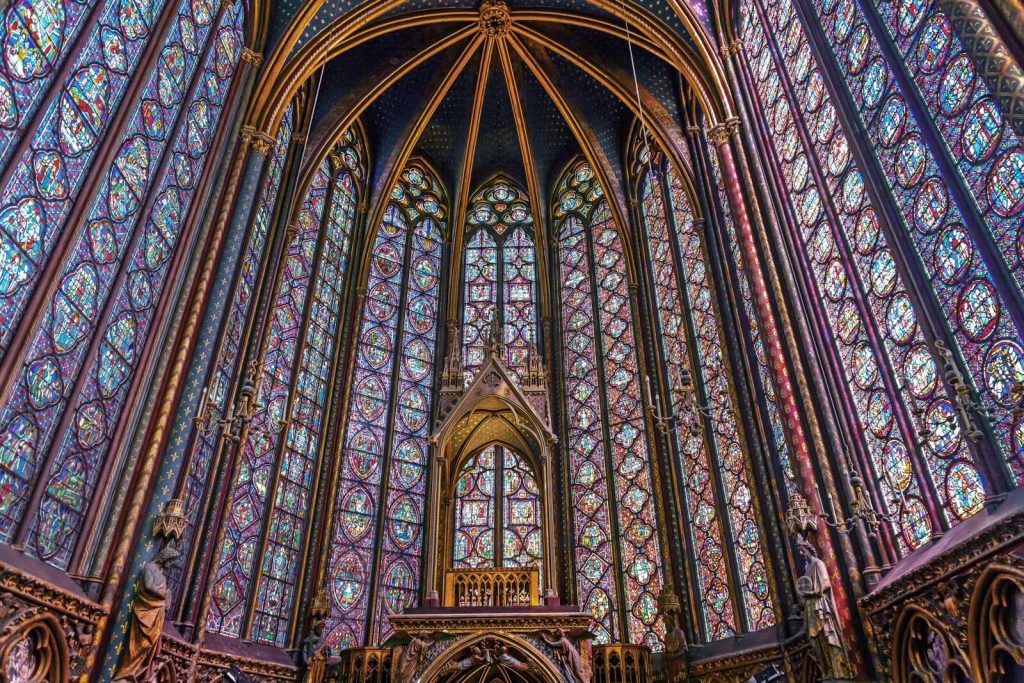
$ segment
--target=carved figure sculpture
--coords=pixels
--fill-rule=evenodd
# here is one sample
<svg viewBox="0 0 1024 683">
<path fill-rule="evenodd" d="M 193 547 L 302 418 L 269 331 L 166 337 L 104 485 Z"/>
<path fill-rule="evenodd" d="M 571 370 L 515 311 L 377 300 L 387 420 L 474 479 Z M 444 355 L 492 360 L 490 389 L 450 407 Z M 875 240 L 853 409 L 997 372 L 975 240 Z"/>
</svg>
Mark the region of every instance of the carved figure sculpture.
<svg viewBox="0 0 1024 683">
<path fill-rule="evenodd" d="M 584 669 L 582 658 L 574 643 L 569 639 L 563 629 L 558 629 L 553 633 L 545 631 L 540 632 L 540 637 L 553 649 L 554 653 L 565 673 L 574 683 L 586 683 L 587 679 Z"/>
<path fill-rule="evenodd" d="M 158 552 L 152 560 L 144 564 L 135 598 L 132 604 L 132 613 L 124 653 L 113 676 L 113 681 L 141 681 L 149 679 L 153 663 L 160 650 L 161 635 L 164 622 L 168 588 L 164 570 L 169 563 L 181 554 L 172 545 L 168 545 Z"/>
<path fill-rule="evenodd" d="M 396 672 L 396 683 L 412 683 L 416 672 L 427 653 L 429 645 L 427 632 L 414 635 L 411 641 L 402 649 Z"/>
<path fill-rule="evenodd" d="M 827 568 L 822 560 L 818 557 L 814 548 L 807 541 L 798 542 L 799 554 L 806 559 L 805 572 L 797 581 L 796 588 L 803 603 L 805 621 L 809 639 L 824 678 L 842 679 L 851 676 L 851 668 L 842 638 L 830 579 Z"/>
</svg>

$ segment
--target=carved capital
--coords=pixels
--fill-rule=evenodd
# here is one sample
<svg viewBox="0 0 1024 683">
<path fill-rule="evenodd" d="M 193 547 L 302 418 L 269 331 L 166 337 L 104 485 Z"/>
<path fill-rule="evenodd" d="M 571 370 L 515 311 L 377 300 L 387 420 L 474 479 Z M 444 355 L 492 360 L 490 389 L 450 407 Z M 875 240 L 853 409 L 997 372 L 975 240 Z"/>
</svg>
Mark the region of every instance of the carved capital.
<svg viewBox="0 0 1024 683">
<path fill-rule="evenodd" d="M 734 137 L 738 137 L 741 123 L 739 117 L 731 117 L 727 119 L 725 123 L 728 129 L 730 135 Z"/>
<path fill-rule="evenodd" d="M 262 131 L 254 131 L 252 134 L 252 148 L 258 153 L 266 155 L 275 141 L 274 137 Z"/>
<path fill-rule="evenodd" d="M 712 143 L 717 147 L 722 147 L 728 144 L 730 134 L 726 124 L 718 124 L 708 130 L 708 137 Z"/>
<path fill-rule="evenodd" d="M 246 47 L 242 49 L 240 57 L 242 61 L 249 63 L 255 68 L 259 68 L 263 62 L 263 56 Z"/>
</svg>

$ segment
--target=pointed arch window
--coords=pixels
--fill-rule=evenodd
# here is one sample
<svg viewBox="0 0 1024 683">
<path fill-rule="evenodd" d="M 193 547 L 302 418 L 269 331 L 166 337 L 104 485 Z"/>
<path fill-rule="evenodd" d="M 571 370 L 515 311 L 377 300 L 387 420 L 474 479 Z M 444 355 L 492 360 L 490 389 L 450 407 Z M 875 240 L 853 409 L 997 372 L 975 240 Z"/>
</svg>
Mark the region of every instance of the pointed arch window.
<svg viewBox="0 0 1024 683">
<path fill-rule="evenodd" d="M 827 155 L 828 194 L 836 199 L 838 212 L 855 216 L 860 204 L 881 202 L 861 224 L 864 235 L 875 229 L 892 238 L 892 257 L 923 285 L 917 301 L 892 306 L 882 327 L 898 341 L 915 335 L 919 325 L 914 310 L 931 310 L 950 332 L 946 337 L 973 390 L 997 407 L 990 424 L 1015 483 L 1024 482 L 1024 451 L 1021 447 L 1022 424 L 1011 409 L 1016 386 L 1024 377 L 1024 348 L 1021 344 L 1021 229 L 1024 212 L 1024 150 L 944 15 L 932 0 L 886 3 L 821 0 L 808 1 L 807 28 L 789 0 L 753 3 L 745 18 L 752 36 L 763 26 L 758 58 L 767 70 L 775 54 L 800 101 L 776 106 L 797 109 L 796 123 L 809 131 L 816 151 L 824 144 L 837 151 Z M 923 458 L 936 488 L 936 496 L 951 524 L 978 510 L 978 475 L 967 459 L 954 454 L 962 442 L 948 399 L 928 400 L 925 429 L 930 433 Z M 810 47 L 809 36 L 820 36 L 822 58 L 836 64 L 838 100 L 834 103 L 825 91 L 824 76 Z M 862 145 L 850 144 L 836 124 L 836 108 L 847 110 L 866 134 Z M 860 165 L 879 174 L 883 187 L 865 189 L 862 173 L 851 159 L 851 149 L 864 149 Z M 910 357 L 907 366 L 924 365 L 921 377 L 930 391 L 933 374 L 921 353 Z M 896 357 L 892 359 L 896 377 L 909 374 Z M 922 526 L 912 545 L 917 545 L 927 530 Z M 834 177 L 844 183 L 833 189 Z"/>
<path fill-rule="evenodd" d="M 239 272 L 215 363 L 202 395 L 200 417 L 204 420 L 225 419 L 232 396 L 232 387 L 243 370 L 240 366 L 243 342 L 250 319 L 250 307 L 257 291 L 258 277 L 266 265 L 266 249 L 294 129 L 295 105 L 291 102 L 285 112 L 270 156 L 245 250 L 238 266 Z M 204 427 L 195 430 L 190 444 L 183 496 L 190 532 L 184 535 L 183 557 L 189 556 L 204 499 L 210 483 L 211 467 L 219 435 L 218 429 Z M 171 591 L 171 604 L 183 597 L 178 593 L 182 569 L 178 566 L 172 566 L 167 573 Z"/>
<path fill-rule="evenodd" d="M 455 486 L 452 565 L 457 568 L 513 568 L 540 567 L 543 556 L 540 489 L 533 467 L 519 454 L 503 445 L 490 445 L 469 458 L 461 466 Z"/>
<path fill-rule="evenodd" d="M 144 3 L 127 14 L 140 23 L 129 27 L 117 18 L 120 1 L 106 4 L 60 95 L 32 122 L 28 153 L 12 167 L 0 199 L 0 358 L 19 325 L 24 327 L 26 343 L 0 418 L 0 541 L 23 543 L 27 552 L 64 569 L 71 562 L 99 477 L 113 465 L 109 450 L 154 326 L 154 318 L 178 255 L 187 249 L 195 232 L 183 233 L 197 207 L 207 164 L 241 50 L 244 13 L 240 2 L 214 8 L 184 3 L 170 22 L 159 54 L 165 65 L 146 77 L 139 101 L 123 103 L 127 119 L 117 136 L 106 134 L 151 31 L 160 7 Z M 40 316 L 21 319 L 30 298 L 46 293 L 35 288 L 76 202 L 87 205 L 86 217 L 68 238 L 51 300 L 39 300 Z M 91 162 L 103 142 L 118 149 L 109 168 L 96 169 Z M 87 174 L 100 179 L 93 198 L 77 196 Z M 102 51 L 102 46 L 121 38 L 123 51 Z M 117 71 L 98 56 L 116 60 Z"/>
<path fill-rule="evenodd" d="M 641 203 L 647 262 L 652 264 L 652 278 L 666 379 L 673 413 L 679 418 L 674 434 L 685 477 L 684 494 L 692 536 L 689 545 L 695 554 L 700 600 L 706 638 L 714 641 L 744 630 L 764 629 L 775 623 L 774 607 L 769 591 L 762 536 L 755 513 L 751 481 L 731 376 L 702 232 L 698 228 L 680 178 L 662 154 L 637 135 L 633 146 Z M 686 411 L 688 392 L 711 411 L 707 423 Z"/>
<path fill-rule="evenodd" d="M 999 314 L 982 338 L 967 333 L 1003 304 L 980 295 L 968 318 L 959 317 L 961 297 L 988 290 L 988 269 L 965 230 L 957 208 L 932 213 L 948 192 L 937 179 L 925 179 L 937 170 L 925 151 L 917 128 L 881 59 L 874 60 L 871 101 L 887 92 L 890 120 L 872 115 L 868 131 L 872 144 L 887 143 L 875 147 L 883 172 L 904 174 L 893 185 L 891 199 L 905 220 L 896 231 L 887 230 L 883 216 L 888 194 L 869 192 L 824 82 L 802 26 L 789 0 L 771 0 L 742 8 L 743 30 L 750 40 L 752 65 L 758 95 L 768 122 L 807 255 L 806 263 L 818 290 L 870 458 L 869 463 L 889 513 L 896 516 L 895 535 L 903 552 L 918 547 L 937 531 L 927 511 L 926 497 L 938 499 L 940 525 L 954 524 L 980 510 L 986 497 L 974 457 L 955 416 L 955 397 L 942 380 L 928 343 L 922 310 L 931 308 L 947 318 L 977 384 L 988 387 L 985 363 L 1011 363 L 1004 370 L 1013 377 L 1013 349 L 1019 349 L 1017 332 L 1010 315 Z M 923 266 L 928 282 L 923 301 L 905 274 Z M 851 3 L 847 29 L 867 33 Z M 907 263 L 900 256 L 909 245 L 919 257 Z M 906 155 L 899 159 L 887 147 L 896 142 Z M 1007 436 L 1005 420 L 995 431 Z M 878 47 L 860 46 L 875 54 Z"/>
<path fill-rule="evenodd" d="M 587 161 L 577 161 L 566 170 L 558 185 L 554 210 L 559 250 L 566 414 L 574 416 L 567 426 L 578 597 L 580 604 L 594 614 L 599 642 L 627 641 L 660 649 L 665 627 L 657 619 L 656 598 L 662 584 L 661 559 L 650 472 L 649 445 L 644 423 L 634 323 L 626 277 L 625 255 L 619 231 L 601 187 Z"/>
<path fill-rule="evenodd" d="M 231 489 L 224 544 L 220 550 L 207 626 L 219 632 L 283 646 L 291 619 L 305 530 L 309 520 L 313 476 L 323 444 L 329 381 L 335 361 L 341 304 L 362 170 L 363 144 L 350 131 L 335 154 L 326 157 L 317 168 L 302 203 L 297 220 L 298 228 L 281 265 L 283 275 L 276 295 L 256 395 L 257 408 L 241 445 L 241 465 Z"/>
<path fill-rule="evenodd" d="M 87 322 L 102 310 L 105 271 L 116 271 L 141 214 L 149 188 L 161 169 L 161 158 L 176 134 L 176 123 L 190 92 L 206 87 L 194 79 L 205 57 L 225 48 L 230 52 L 223 61 L 229 76 L 243 44 L 239 36 L 222 47 L 212 38 L 228 35 L 216 30 L 223 22 L 215 4 L 206 0 L 171 4 L 165 11 L 175 13 L 164 35 L 154 34 L 166 7 L 163 0 L 116 0 L 104 3 L 80 51 L 73 58 L 56 98 L 29 120 L 53 71 L 47 62 L 60 60 L 52 50 L 72 44 L 60 38 L 60 16 L 76 23 L 66 25 L 69 32 L 77 31 L 84 9 L 79 3 L 18 3 L 5 12 L 4 28 L 12 42 L 6 42 L 2 69 L 15 79 L 0 78 L 0 90 L 14 96 L 18 113 L 4 106 L 8 117 L 26 122 L 27 150 L 20 159 L 10 159 L 20 129 L 0 125 L 0 167 L 14 164 L 0 193 L 0 323 L 0 353 L 5 351 L 75 206 L 89 197 L 78 197 L 86 179 L 97 172 L 93 165 L 99 151 L 112 145 L 118 150 L 99 192 L 109 196 L 95 200 L 81 239 L 89 238 L 97 253 L 96 275 L 86 272 L 65 285 L 65 295 L 83 307 L 67 317 L 82 316 L 62 329 L 65 344 L 78 343 L 89 330 Z M 140 100 L 121 102 L 151 41 L 162 40 L 157 66 L 146 80 Z M 224 99 L 218 102 L 202 96 L 188 109 L 212 138 L 214 120 Z M 116 138 L 106 134 L 123 107 L 129 122 Z"/>
<path fill-rule="evenodd" d="M 324 636 L 331 651 L 381 642 L 391 633 L 387 616 L 400 612 L 415 601 L 420 577 L 428 439 L 432 413 L 441 263 L 448 210 L 444 193 L 434 174 L 420 161 L 408 164 L 391 193 L 373 243 L 341 461 L 328 570 L 331 610 Z"/>
<path fill-rule="evenodd" d="M 467 386 L 482 363 L 491 320 L 497 319 L 502 326 L 506 366 L 520 379 L 525 366 L 530 347 L 536 340 L 536 260 L 533 230 L 533 220 L 527 194 L 507 179 L 500 176 L 485 185 L 471 198 L 466 223 L 463 322 L 463 350 Z"/>
</svg>

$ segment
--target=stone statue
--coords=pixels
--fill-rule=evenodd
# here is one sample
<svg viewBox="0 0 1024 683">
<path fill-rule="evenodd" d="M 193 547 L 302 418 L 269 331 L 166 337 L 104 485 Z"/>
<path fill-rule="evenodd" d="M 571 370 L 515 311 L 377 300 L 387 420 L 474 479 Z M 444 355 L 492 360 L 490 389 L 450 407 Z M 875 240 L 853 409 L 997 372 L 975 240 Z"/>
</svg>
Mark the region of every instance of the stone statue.
<svg viewBox="0 0 1024 683">
<path fill-rule="evenodd" d="M 817 555 L 812 545 L 805 541 L 799 541 L 798 548 L 800 555 L 806 559 L 805 572 L 797 581 L 796 588 L 802 602 L 808 637 L 824 678 L 844 679 L 852 675 L 851 668 L 842 638 L 830 579 L 825 564 Z"/>
<path fill-rule="evenodd" d="M 558 629 L 553 633 L 544 631 L 540 632 L 540 636 L 553 650 L 555 655 L 568 678 L 574 683 L 586 683 L 587 679 L 584 669 L 582 658 L 576 646 L 568 637 L 563 629 Z"/>
<path fill-rule="evenodd" d="M 689 652 L 689 649 L 685 632 L 677 624 L 667 632 L 665 640 L 666 655 L 672 658 L 678 658 L 686 656 Z"/>
<path fill-rule="evenodd" d="M 159 653 L 168 592 L 167 580 L 164 571 L 167 565 L 181 554 L 173 545 L 168 545 L 158 552 L 154 558 L 143 565 L 142 572 L 132 607 L 132 613 L 123 654 L 113 676 L 113 681 L 143 681 L 149 679 L 153 662 Z"/>
<path fill-rule="evenodd" d="M 530 671 L 531 667 L 508 653 L 508 647 L 503 643 L 498 642 L 495 647 L 495 653 L 498 662 L 504 666 L 515 671 L 523 672 Z"/>
<path fill-rule="evenodd" d="M 429 645 L 427 633 L 418 633 L 412 637 L 411 641 L 402 649 L 396 671 L 396 683 L 413 683 L 416 671 L 426 656 Z"/>
</svg>

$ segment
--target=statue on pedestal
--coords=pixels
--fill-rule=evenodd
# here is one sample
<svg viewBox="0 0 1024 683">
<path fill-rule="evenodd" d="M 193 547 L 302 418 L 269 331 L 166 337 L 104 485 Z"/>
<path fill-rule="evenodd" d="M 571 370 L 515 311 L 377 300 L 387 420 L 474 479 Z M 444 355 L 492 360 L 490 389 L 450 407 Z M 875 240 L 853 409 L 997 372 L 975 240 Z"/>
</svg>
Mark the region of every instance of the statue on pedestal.
<svg viewBox="0 0 1024 683">
<path fill-rule="evenodd" d="M 147 681 L 152 674 L 152 664 L 159 653 L 168 593 L 167 579 L 164 570 L 169 563 L 181 554 L 173 545 L 168 545 L 158 552 L 152 560 L 144 564 L 135 597 L 131 606 L 132 613 L 123 654 L 112 677 L 112 681 Z"/>
<path fill-rule="evenodd" d="M 823 677 L 827 679 L 847 679 L 853 674 L 842 638 L 830 579 L 825 563 L 818 557 L 813 545 L 801 539 L 798 543 L 798 551 L 806 561 L 804 573 L 797 581 L 796 590 L 802 602 L 805 622 L 809 639 Z"/>
<path fill-rule="evenodd" d="M 568 637 L 563 629 L 558 629 L 553 632 L 541 631 L 539 635 L 553 650 L 563 670 L 573 683 L 586 683 L 587 679 L 584 669 L 582 658 L 576 646 Z"/>
<path fill-rule="evenodd" d="M 412 637 L 411 641 L 402 649 L 396 670 L 396 683 L 413 683 L 415 674 L 427 653 L 429 646 L 429 633 L 418 633 Z"/>
</svg>

